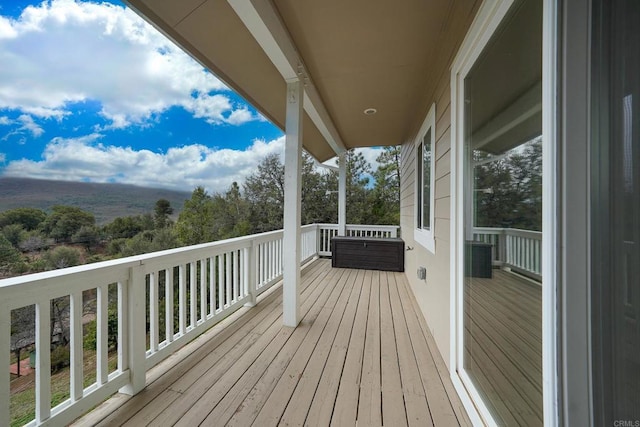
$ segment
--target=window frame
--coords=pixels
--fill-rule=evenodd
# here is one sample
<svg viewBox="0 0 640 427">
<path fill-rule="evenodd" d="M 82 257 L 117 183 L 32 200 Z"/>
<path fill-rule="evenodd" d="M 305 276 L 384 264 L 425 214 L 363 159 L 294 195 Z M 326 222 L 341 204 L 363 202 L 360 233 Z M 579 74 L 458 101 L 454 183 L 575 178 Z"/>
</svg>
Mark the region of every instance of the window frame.
<svg viewBox="0 0 640 427">
<path fill-rule="evenodd" d="M 436 104 L 434 103 L 430 108 L 428 113 L 419 130 L 414 141 L 415 165 L 414 202 L 414 241 L 422 246 L 430 252 L 435 254 L 435 191 L 436 141 L 435 136 L 436 130 L 435 126 Z M 422 227 L 422 219 L 426 216 L 422 209 L 423 205 L 424 173 L 422 166 L 424 151 L 424 140 L 429 135 L 430 137 L 430 150 L 431 154 L 430 163 L 430 171 L 429 178 L 430 182 L 429 203 L 429 228 Z"/>
</svg>

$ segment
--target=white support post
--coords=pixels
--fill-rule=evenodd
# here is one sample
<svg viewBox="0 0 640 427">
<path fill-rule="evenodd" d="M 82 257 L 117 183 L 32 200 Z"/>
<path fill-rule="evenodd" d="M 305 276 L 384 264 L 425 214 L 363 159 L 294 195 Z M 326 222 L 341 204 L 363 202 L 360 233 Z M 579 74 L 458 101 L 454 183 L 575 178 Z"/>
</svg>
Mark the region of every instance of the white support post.
<svg viewBox="0 0 640 427">
<path fill-rule="evenodd" d="M 128 334 L 129 359 L 128 364 L 130 375 L 129 384 L 120 389 L 120 392 L 129 395 L 134 395 L 141 391 L 145 386 L 146 382 L 146 361 L 145 357 L 146 351 L 146 303 L 145 299 L 146 295 L 145 277 L 142 265 L 130 268 L 130 273 L 129 282 L 127 288 L 128 293 L 127 297 L 128 303 L 128 324 L 126 329 Z"/>
<path fill-rule="evenodd" d="M 303 84 L 300 78 L 287 82 L 286 132 L 285 147 L 285 183 L 284 224 L 284 246 L 286 250 L 284 256 L 283 283 L 283 320 L 285 326 L 296 327 L 300 320 L 299 296 L 300 268 L 301 232 L 300 228 L 301 220 L 301 184 L 302 142 L 303 92 Z"/>
<path fill-rule="evenodd" d="M 339 179 L 338 202 L 338 236 L 346 236 L 346 177 L 347 173 L 346 162 L 346 155 L 343 153 L 339 155 Z"/>
</svg>

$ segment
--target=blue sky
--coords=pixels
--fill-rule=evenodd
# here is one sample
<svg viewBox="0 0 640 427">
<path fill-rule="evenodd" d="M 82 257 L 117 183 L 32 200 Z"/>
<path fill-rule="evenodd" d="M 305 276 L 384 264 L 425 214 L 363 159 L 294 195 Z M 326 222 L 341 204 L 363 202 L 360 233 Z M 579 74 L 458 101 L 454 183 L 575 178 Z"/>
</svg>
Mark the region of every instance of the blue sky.
<svg viewBox="0 0 640 427">
<path fill-rule="evenodd" d="M 211 191 L 223 191 L 234 181 L 242 181 L 267 154 L 282 153 L 284 141 L 281 131 L 263 118 L 256 110 L 130 10 L 118 2 L 103 3 L 68 0 L 32 1 L 0 1 L 0 146 L 0 175 L 7 176 L 99 182 L 117 182 L 190 191 L 197 185 L 203 185 Z M 365 155 L 372 162 L 377 150 L 368 149 Z"/>
</svg>

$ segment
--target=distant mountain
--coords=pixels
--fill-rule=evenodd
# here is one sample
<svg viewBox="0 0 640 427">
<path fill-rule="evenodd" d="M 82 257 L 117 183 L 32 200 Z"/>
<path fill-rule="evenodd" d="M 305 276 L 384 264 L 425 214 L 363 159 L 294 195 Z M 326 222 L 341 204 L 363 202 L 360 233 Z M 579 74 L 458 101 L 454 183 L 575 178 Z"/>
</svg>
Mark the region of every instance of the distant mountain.
<svg viewBox="0 0 640 427">
<path fill-rule="evenodd" d="M 169 200 L 176 216 L 182 208 L 185 200 L 191 197 L 190 192 L 183 192 L 126 185 L 43 180 L 0 177 L 0 212 L 19 207 L 31 207 L 46 210 L 57 204 L 75 206 L 94 214 L 98 224 L 105 224 L 117 217 L 148 213 L 152 213 L 157 200 L 163 198 Z"/>
</svg>

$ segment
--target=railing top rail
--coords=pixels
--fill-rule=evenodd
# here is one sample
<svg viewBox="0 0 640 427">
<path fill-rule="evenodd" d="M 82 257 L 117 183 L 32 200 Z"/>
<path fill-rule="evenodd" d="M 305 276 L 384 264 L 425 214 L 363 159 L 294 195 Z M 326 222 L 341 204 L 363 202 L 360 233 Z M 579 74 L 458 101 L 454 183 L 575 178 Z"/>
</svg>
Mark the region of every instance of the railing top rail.
<svg viewBox="0 0 640 427">
<path fill-rule="evenodd" d="M 473 231 L 474 233 L 493 234 L 500 234 L 507 230 L 506 228 L 488 227 L 473 227 Z"/>
<path fill-rule="evenodd" d="M 543 232 L 539 231 L 530 230 L 511 228 L 507 228 L 509 229 L 505 229 L 506 233 L 508 234 L 525 236 L 526 237 L 541 237 Z"/>
<path fill-rule="evenodd" d="M 401 227 L 397 225 L 387 225 L 355 224 L 346 224 L 346 228 L 373 229 L 398 229 Z M 316 225 L 322 228 L 338 229 L 338 224 L 329 224 L 321 223 Z"/>
<path fill-rule="evenodd" d="M 530 236 L 541 236 L 542 232 L 538 231 L 512 228 L 485 227 L 473 227 L 473 232 L 483 234 L 502 234 L 502 233 L 515 235 Z"/>
</svg>

